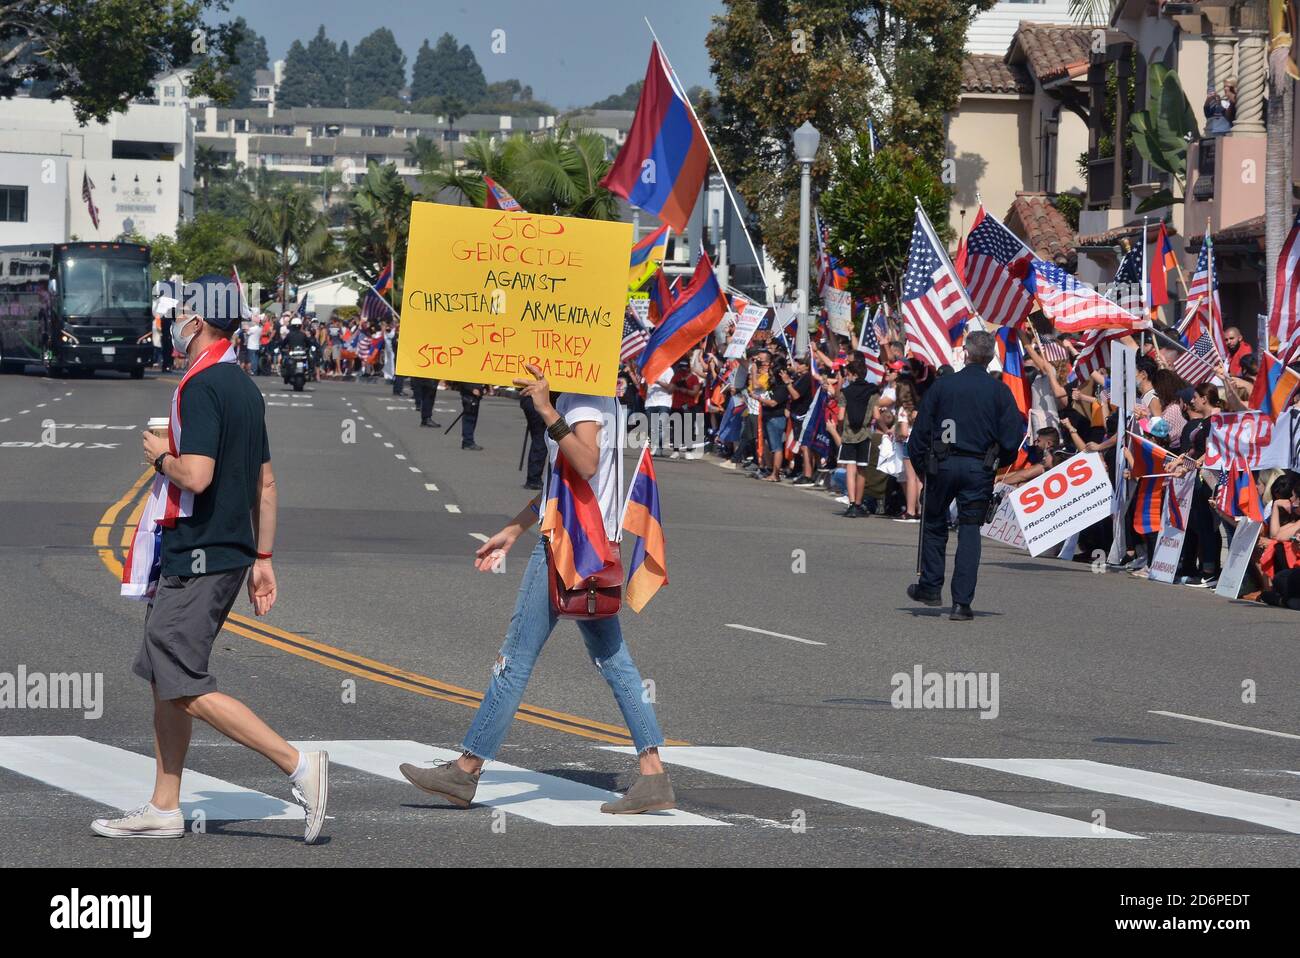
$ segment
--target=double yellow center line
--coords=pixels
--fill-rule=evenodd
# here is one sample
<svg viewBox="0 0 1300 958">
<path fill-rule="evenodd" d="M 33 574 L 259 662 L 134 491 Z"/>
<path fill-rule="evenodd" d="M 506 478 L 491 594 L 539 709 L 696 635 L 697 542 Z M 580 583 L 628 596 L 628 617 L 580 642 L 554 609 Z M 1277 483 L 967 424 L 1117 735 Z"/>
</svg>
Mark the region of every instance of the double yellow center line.
<svg viewBox="0 0 1300 958">
<path fill-rule="evenodd" d="M 409 671 L 295 634 L 232 612 L 224 625 L 225 631 L 334 669 L 410 692 L 476 709 L 483 699 L 482 693 Z M 149 495 L 153 470 L 147 468 L 125 493 L 105 511 L 94 531 L 92 542 L 105 566 L 120 581 L 126 554 Z M 516 713 L 517 720 L 587 738 L 620 745 L 632 744 L 631 737 L 624 728 L 575 715 L 525 704 Z M 114 532 L 120 527 L 118 546 L 114 546 Z M 672 740 L 666 744 L 684 745 L 689 743 Z"/>
</svg>

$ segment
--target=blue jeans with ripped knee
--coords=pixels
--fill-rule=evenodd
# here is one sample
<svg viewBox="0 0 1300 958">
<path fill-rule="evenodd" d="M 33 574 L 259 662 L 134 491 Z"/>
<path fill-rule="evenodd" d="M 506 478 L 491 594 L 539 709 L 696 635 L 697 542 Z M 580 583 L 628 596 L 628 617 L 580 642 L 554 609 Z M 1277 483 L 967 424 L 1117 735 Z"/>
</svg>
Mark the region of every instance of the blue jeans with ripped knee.
<svg viewBox="0 0 1300 958">
<path fill-rule="evenodd" d="M 487 761 L 495 758 L 514 715 L 523 700 L 524 691 L 541 650 L 559 620 L 550 607 L 544 544 L 539 538 L 524 573 L 510 625 L 488 689 L 461 746 L 462 750 Z M 623 640 L 618 617 L 577 622 L 588 653 L 612 690 L 638 753 L 662 745 L 664 741 L 651 704 L 645 700 L 641 676 Z"/>
</svg>

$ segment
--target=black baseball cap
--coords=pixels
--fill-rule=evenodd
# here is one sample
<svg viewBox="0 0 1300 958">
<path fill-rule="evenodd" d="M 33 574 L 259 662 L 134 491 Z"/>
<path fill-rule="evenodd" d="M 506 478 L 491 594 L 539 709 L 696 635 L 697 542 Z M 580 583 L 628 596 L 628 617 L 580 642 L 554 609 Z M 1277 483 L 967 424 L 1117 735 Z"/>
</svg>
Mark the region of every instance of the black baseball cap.
<svg viewBox="0 0 1300 958">
<path fill-rule="evenodd" d="M 184 283 L 179 296 L 172 294 L 186 311 L 198 314 L 206 323 L 225 332 L 230 332 L 237 328 L 243 316 L 243 295 L 239 285 L 232 277 L 216 273 L 204 275 Z M 174 289 L 179 283 L 171 284 Z"/>
</svg>

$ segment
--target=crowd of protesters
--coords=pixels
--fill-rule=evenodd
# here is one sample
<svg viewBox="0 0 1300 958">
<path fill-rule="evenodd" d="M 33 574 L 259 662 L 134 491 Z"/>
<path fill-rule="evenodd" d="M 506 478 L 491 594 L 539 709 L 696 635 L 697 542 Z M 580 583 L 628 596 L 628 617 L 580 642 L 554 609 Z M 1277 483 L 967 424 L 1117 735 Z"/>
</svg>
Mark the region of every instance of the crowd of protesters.
<svg viewBox="0 0 1300 958">
<path fill-rule="evenodd" d="M 901 331 L 892 321 L 869 358 L 858 351 L 856 337 L 834 335 L 823 326 L 814 332 L 807 359 L 795 356 L 788 337 L 760 328 L 742 359 L 722 359 L 723 338 L 708 340 L 651 384 L 640 381 L 634 362 L 623 365 L 618 394 L 631 411 L 650 413 L 653 454 L 671 458 L 719 457 L 722 466 L 744 471 L 759 481 L 821 487 L 843 504 L 843 518 L 883 517 L 906 523 L 919 522 L 924 479 L 906 455 L 909 433 L 922 397 L 934 379 L 952 370 L 932 367 L 907 356 Z M 1169 475 L 1197 472 L 1176 583 L 1210 590 L 1218 584 L 1223 552 L 1239 519 L 1220 508 L 1214 493 L 1220 474 L 1201 468 L 1214 413 L 1247 409 L 1258 366 L 1239 329 L 1227 328 L 1224 338 L 1230 355 L 1208 381 L 1192 386 L 1172 368 L 1181 350 L 1165 347 L 1151 334 L 1121 340 L 1136 348 L 1137 403 L 1129 430 L 1174 453 Z M 1000 485 L 1012 487 L 1029 481 L 1081 451 L 1101 454 L 1113 476 L 1119 436 L 1119 411 L 1109 394 L 1106 368 L 1087 374 L 1075 369 L 1082 343 L 1065 337 L 1041 336 L 1028 325 L 1019 334 L 1029 395 L 1033 397 L 1025 443 L 1015 464 L 998 476 Z M 1300 538 L 1300 476 L 1286 469 L 1255 471 L 1265 521 L 1242 592 L 1270 603 L 1300 609 Z M 1134 532 L 1132 496 L 1115 566 L 1139 577 L 1147 576 L 1157 534 Z M 1072 558 L 1091 563 L 1099 550 L 1110 554 L 1116 526 L 1109 518 L 1080 533 Z M 1127 447 L 1118 449 L 1126 458 L 1125 477 L 1135 479 Z M 703 430 L 692 430 L 690 421 L 703 422 Z"/>
</svg>

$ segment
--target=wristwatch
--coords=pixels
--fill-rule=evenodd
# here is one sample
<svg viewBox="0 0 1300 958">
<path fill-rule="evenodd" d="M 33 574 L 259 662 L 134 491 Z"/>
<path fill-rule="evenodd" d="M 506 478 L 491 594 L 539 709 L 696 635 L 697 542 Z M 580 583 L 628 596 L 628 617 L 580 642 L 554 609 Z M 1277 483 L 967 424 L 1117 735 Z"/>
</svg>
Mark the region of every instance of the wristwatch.
<svg viewBox="0 0 1300 958">
<path fill-rule="evenodd" d="M 171 453 L 167 451 L 164 451 L 154 460 L 153 465 L 155 472 L 162 474 L 162 461 Z"/>
</svg>

